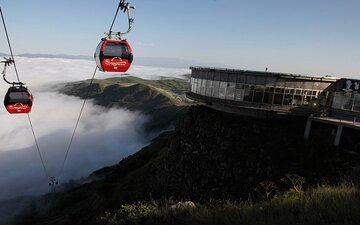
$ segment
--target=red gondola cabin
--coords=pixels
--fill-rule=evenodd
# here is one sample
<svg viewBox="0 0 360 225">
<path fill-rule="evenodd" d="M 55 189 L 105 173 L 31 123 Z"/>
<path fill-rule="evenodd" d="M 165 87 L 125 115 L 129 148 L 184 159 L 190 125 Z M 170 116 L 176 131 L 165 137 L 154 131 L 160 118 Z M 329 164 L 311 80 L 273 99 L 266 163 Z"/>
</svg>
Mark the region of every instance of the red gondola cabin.
<svg viewBox="0 0 360 225">
<path fill-rule="evenodd" d="M 26 87 L 22 86 L 13 86 L 15 87 L 10 87 L 7 92 L 4 100 L 4 104 L 7 110 L 10 114 L 14 114 L 29 113 L 31 110 L 33 101 L 33 97 L 29 90 Z"/>
<path fill-rule="evenodd" d="M 94 57 L 97 65 L 100 71 L 107 72 L 126 72 L 130 67 L 133 60 L 133 56 L 131 47 L 127 41 L 125 40 L 110 39 L 104 38 L 99 44 L 96 50 Z"/>
</svg>

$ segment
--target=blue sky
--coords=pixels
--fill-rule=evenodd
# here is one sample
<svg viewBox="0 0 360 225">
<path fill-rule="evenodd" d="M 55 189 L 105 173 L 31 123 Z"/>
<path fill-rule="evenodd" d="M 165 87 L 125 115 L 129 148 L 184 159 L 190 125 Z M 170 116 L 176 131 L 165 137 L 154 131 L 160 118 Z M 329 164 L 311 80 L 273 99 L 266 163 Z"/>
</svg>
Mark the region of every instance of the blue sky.
<svg viewBox="0 0 360 225">
<path fill-rule="evenodd" d="M 360 1 L 356 0 L 227 0 L 197 0 L 193 1 L 157 0 L 132 0 L 133 4 L 137 7 L 133 14 L 135 20 L 133 32 L 127 36 L 133 47 L 135 57 L 153 57 L 186 59 L 207 62 L 210 67 L 214 63 L 236 68 L 254 70 L 262 70 L 268 67 L 270 71 L 301 73 L 306 74 L 343 76 L 360 78 L 360 12 Z M 0 3 L 5 14 L 15 53 L 41 53 L 85 55 L 92 55 L 96 46 L 103 34 L 109 27 L 118 2 L 114 0 L 63 0 L 59 1 L 39 0 L 2 0 Z M 126 17 L 121 13 L 114 30 L 124 30 L 126 26 Z M 4 35 L 0 35 L 0 52 L 7 52 Z"/>
</svg>

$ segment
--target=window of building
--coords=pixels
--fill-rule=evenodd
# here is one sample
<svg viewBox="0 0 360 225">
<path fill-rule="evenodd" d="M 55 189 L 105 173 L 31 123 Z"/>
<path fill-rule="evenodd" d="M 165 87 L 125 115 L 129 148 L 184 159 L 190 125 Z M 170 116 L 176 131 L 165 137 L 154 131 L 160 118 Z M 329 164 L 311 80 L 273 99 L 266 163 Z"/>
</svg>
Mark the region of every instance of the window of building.
<svg viewBox="0 0 360 225">
<path fill-rule="evenodd" d="M 273 102 L 273 100 L 274 90 L 275 90 L 274 87 L 265 87 L 264 97 L 263 99 L 263 103 L 270 104 L 274 103 Z"/>
<path fill-rule="evenodd" d="M 276 87 L 275 90 L 273 101 L 273 104 L 281 105 L 283 104 L 283 100 L 284 96 L 285 88 L 280 87 Z"/>
<path fill-rule="evenodd" d="M 217 98 L 219 97 L 219 93 L 220 81 L 213 81 L 213 86 L 212 97 Z"/>
<path fill-rule="evenodd" d="M 302 105 L 310 105 L 311 100 L 312 96 L 311 93 L 312 95 L 312 91 L 310 90 L 303 90 L 303 96 Z"/>
<path fill-rule="evenodd" d="M 302 95 L 303 91 L 302 89 L 295 89 L 295 94 L 298 95 Z"/>
<path fill-rule="evenodd" d="M 194 78 L 191 77 L 190 80 L 191 90 L 189 91 L 194 92 Z"/>
<path fill-rule="evenodd" d="M 253 85 L 244 85 L 244 101 L 252 102 L 253 101 L 254 87 Z"/>
<path fill-rule="evenodd" d="M 334 95 L 332 106 L 332 108 L 337 109 L 344 109 L 351 110 L 352 108 L 352 94 L 350 93 L 339 92 L 335 92 Z"/>
<path fill-rule="evenodd" d="M 222 82 L 220 82 L 219 93 L 219 98 L 224 99 L 226 98 L 226 92 L 227 86 L 227 82 L 220 81 Z"/>
<path fill-rule="evenodd" d="M 227 83 L 226 98 L 228 100 L 234 100 L 235 96 L 235 83 L 231 82 L 229 82 Z"/>
<path fill-rule="evenodd" d="M 199 93 L 198 89 L 198 85 L 199 79 L 197 78 L 195 79 L 194 80 L 194 93 L 198 93 L 197 94 Z"/>
<path fill-rule="evenodd" d="M 210 97 L 212 96 L 213 86 L 213 80 L 207 80 L 206 85 L 206 89 L 205 94 L 206 96 L 210 96 Z"/>
<path fill-rule="evenodd" d="M 302 104 L 303 98 L 303 89 L 296 88 L 294 92 L 292 104 L 294 106 L 300 106 Z"/>
<path fill-rule="evenodd" d="M 356 111 L 360 111 L 360 94 L 354 94 L 354 99 L 353 103 L 354 102 L 353 106 L 353 110 Z"/>
<path fill-rule="evenodd" d="M 295 90 L 294 88 L 286 88 L 284 92 L 285 93 L 284 96 L 283 103 L 281 104 L 286 105 L 292 105 L 293 101 L 293 97 Z"/>
<path fill-rule="evenodd" d="M 262 85 L 256 85 L 254 90 L 254 94 L 253 101 L 254 102 L 262 103 L 263 101 L 264 94 L 265 90 L 265 87 Z"/>
<path fill-rule="evenodd" d="M 238 101 L 244 101 L 244 96 L 245 90 L 243 89 L 235 89 L 235 100 Z"/>
</svg>

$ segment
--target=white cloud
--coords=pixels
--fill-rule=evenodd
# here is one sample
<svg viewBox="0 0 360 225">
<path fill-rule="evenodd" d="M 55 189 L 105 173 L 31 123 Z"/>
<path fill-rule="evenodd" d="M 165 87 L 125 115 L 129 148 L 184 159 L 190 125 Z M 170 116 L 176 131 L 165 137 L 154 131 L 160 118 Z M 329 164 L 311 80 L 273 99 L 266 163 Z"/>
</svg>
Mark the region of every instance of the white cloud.
<svg viewBox="0 0 360 225">
<path fill-rule="evenodd" d="M 148 79 L 152 80 L 154 79 L 171 78 L 175 78 L 184 79 L 183 75 L 190 73 L 190 70 L 187 69 L 169 68 L 153 67 L 147 66 L 135 66 L 137 67 L 133 67 L 129 70 L 129 74 L 132 75 L 140 77 L 144 79 Z"/>
<path fill-rule="evenodd" d="M 49 116 L 42 116 L 34 114 L 32 118 L 38 137 L 38 141 L 49 176 L 55 176 L 63 182 L 70 178 L 75 179 L 82 176 L 86 176 L 94 170 L 106 165 L 110 165 L 116 163 L 125 156 L 141 148 L 148 141 L 141 137 L 138 131 L 146 119 L 141 115 L 124 110 L 107 110 L 92 104 L 88 104 L 77 132 L 65 166 L 64 174 L 60 177 L 58 177 L 75 122 L 78 110 L 74 110 L 72 116 L 70 112 L 79 101 L 73 98 L 69 103 L 63 105 L 62 109 L 57 111 L 53 110 L 47 114 Z M 0 193 L 0 200 L 18 194 L 42 193 L 47 190 L 47 180 L 44 176 L 44 172 L 38 154 L 34 145 L 29 127 L 22 126 L 18 127 L 14 126 L 10 135 L 1 136 L 1 143 L 9 142 L 7 145 L 8 150 L 0 152 L 0 182 L 2 189 Z M 64 103 L 64 99 L 69 100 L 67 96 L 56 100 L 57 103 Z M 19 147 L 16 143 L 21 143 L 22 141 L 26 142 L 28 146 Z M 49 108 L 48 106 L 38 110 L 40 112 Z M 22 118 L 23 123 L 27 124 L 26 118 Z M 50 99 L 54 99 L 52 93 Z"/>
<path fill-rule="evenodd" d="M 63 175 L 59 178 L 59 173 L 72 132 L 83 101 L 78 98 L 59 94 L 53 88 L 55 84 L 86 79 L 90 78 L 95 68 L 95 63 L 91 61 L 66 59 L 32 58 L 16 57 L 18 68 L 22 81 L 28 84 L 34 96 L 33 110 L 30 114 L 49 175 L 58 177 L 62 182 L 68 179 L 76 179 L 104 166 L 116 163 L 126 156 L 138 150 L 149 141 L 139 131 L 147 119 L 143 115 L 122 109 L 107 109 L 94 105 L 92 101 L 88 101 L 78 128 L 65 168 Z M 0 105 L 0 201 L 18 195 L 43 193 L 48 190 L 47 182 L 34 142 L 26 115 L 11 115 L 7 113 L 3 105 Z M 163 76 L 179 77 L 185 73 L 180 69 L 135 66 L 128 73 L 149 79 L 159 78 Z M 0 96 L 4 96 L 8 87 L 5 83 L 0 82 Z M 115 74 L 97 73 L 97 79 L 115 76 Z M 9 68 L 8 79 L 12 81 L 15 76 L 13 69 Z"/>
<path fill-rule="evenodd" d="M 95 61 L 75 59 L 47 58 L 35 58 L 17 57 L 16 60 L 21 80 L 31 87 L 31 91 L 44 90 L 51 88 L 51 84 L 89 79 L 91 78 L 95 68 Z M 190 73 L 189 69 L 169 68 L 135 65 L 130 68 L 126 75 L 136 76 L 145 79 L 160 79 L 165 77 L 172 78 L 183 78 L 182 75 Z M 102 79 L 112 77 L 118 77 L 125 76 L 114 73 L 106 73 L 98 71 L 95 78 L 98 79 Z M 15 74 L 13 68 L 9 67 L 7 76 L 10 81 L 15 80 Z M 1 85 L 1 90 L 4 90 L 3 85 Z"/>
</svg>

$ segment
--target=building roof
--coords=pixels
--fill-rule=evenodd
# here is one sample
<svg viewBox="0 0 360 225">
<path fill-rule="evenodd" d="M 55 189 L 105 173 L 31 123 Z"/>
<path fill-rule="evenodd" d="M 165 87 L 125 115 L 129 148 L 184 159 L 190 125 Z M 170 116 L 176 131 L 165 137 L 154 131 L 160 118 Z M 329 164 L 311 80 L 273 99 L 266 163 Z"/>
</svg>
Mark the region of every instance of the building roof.
<svg viewBox="0 0 360 225">
<path fill-rule="evenodd" d="M 259 76 L 273 76 L 288 79 L 305 80 L 309 81 L 310 80 L 315 81 L 334 82 L 340 80 L 340 78 L 328 76 L 311 76 L 295 74 L 287 73 L 272 72 L 262 71 L 255 71 L 247 70 L 233 69 L 219 68 L 211 67 L 207 67 L 191 66 L 190 68 L 191 70 L 206 71 L 206 72 L 211 71 L 215 71 L 227 73 L 242 74 L 251 74 Z"/>
</svg>

